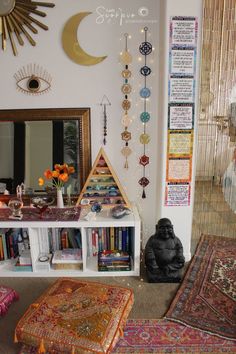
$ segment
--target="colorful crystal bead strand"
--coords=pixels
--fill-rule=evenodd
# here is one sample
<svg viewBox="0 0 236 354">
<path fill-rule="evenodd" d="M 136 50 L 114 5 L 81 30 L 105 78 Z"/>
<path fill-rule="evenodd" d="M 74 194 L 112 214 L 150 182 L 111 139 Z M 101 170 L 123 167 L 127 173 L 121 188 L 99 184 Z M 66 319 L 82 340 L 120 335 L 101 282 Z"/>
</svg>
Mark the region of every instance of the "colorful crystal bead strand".
<svg viewBox="0 0 236 354">
<path fill-rule="evenodd" d="M 122 118 L 121 122 L 124 128 L 124 130 L 121 134 L 122 141 L 124 141 L 126 145 L 122 148 L 121 152 L 124 157 L 125 157 L 125 161 L 124 168 L 128 168 L 128 157 L 132 152 L 132 151 L 129 146 L 129 142 L 131 139 L 131 134 L 128 130 L 132 122 L 132 120 L 128 113 L 128 112 L 131 107 L 131 103 L 129 99 L 129 96 L 132 90 L 132 88 L 129 82 L 129 80 L 131 77 L 131 72 L 129 68 L 129 65 L 132 61 L 132 57 L 128 50 L 128 34 L 126 33 L 124 34 L 125 40 L 125 50 L 121 53 L 120 58 L 121 63 L 124 65 L 124 69 L 122 71 L 123 84 L 121 88 L 122 93 L 124 94 L 124 98 L 122 102 L 122 107 L 123 111 Z"/>
<path fill-rule="evenodd" d="M 102 106 L 103 110 L 102 114 L 103 116 L 103 145 L 106 145 L 107 141 L 107 137 L 108 133 L 107 128 L 107 106 L 110 106 L 111 104 L 109 100 L 106 95 L 104 95 L 100 104 Z"/>
<path fill-rule="evenodd" d="M 143 125 L 143 133 L 141 134 L 139 139 L 141 144 L 143 145 L 143 155 L 139 159 L 139 164 L 143 166 L 143 175 L 139 182 L 143 189 L 142 198 L 146 198 L 146 194 L 145 189 L 150 182 L 146 176 L 146 167 L 149 163 L 149 156 L 146 155 L 146 146 L 150 141 L 150 137 L 146 131 L 147 127 L 147 123 L 148 123 L 150 119 L 150 115 L 147 110 L 147 99 L 150 97 L 151 93 L 150 89 L 147 86 L 147 78 L 151 73 L 151 69 L 147 65 L 147 57 L 152 51 L 152 44 L 147 41 L 147 33 L 148 29 L 146 26 L 144 29 L 145 37 L 145 41 L 141 43 L 139 47 L 139 51 L 144 57 L 144 66 L 141 67 L 140 72 L 144 79 L 144 87 L 140 91 L 140 95 L 143 100 L 143 111 L 140 115 L 140 119 Z"/>
</svg>

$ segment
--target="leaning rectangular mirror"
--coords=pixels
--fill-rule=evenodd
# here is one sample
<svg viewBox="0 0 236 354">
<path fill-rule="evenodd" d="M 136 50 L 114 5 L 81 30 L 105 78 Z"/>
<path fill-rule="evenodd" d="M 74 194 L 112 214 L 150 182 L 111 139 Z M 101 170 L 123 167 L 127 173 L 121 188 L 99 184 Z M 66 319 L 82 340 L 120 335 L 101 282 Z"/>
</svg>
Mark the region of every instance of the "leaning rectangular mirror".
<svg viewBox="0 0 236 354">
<path fill-rule="evenodd" d="M 33 194 L 42 191 L 38 185 L 38 179 L 47 168 L 53 168 L 55 163 L 67 163 L 75 168 L 75 173 L 70 180 L 71 190 L 71 194 L 78 194 L 83 186 L 90 171 L 91 165 L 90 117 L 90 112 L 89 108 L 51 108 L 47 109 L 31 109 L 9 110 L 0 110 L 0 193 L 3 192 L 4 186 L 14 194 L 17 186 L 23 182 L 29 194 Z"/>
</svg>

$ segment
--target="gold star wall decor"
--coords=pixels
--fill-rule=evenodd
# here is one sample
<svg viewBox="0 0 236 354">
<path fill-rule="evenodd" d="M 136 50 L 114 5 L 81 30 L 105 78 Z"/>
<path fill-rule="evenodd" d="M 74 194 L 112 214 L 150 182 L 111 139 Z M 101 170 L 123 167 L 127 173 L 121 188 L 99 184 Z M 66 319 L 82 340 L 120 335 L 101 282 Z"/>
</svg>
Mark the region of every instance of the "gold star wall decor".
<svg viewBox="0 0 236 354">
<path fill-rule="evenodd" d="M 41 2 L 29 0 L 7 0 L 3 1 L 0 1 L 0 25 L 1 45 L 3 50 L 6 50 L 7 45 L 6 43 L 8 38 L 10 41 L 13 53 L 16 56 L 18 53 L 17 48 L 15 42 L 15 37 L 20 45 L 24 45 L 23 35 L 33 47 L 37 44 L 27 30 L 29 30 L 35 34 L 39 33 L 36 27 L 35 29 L 35 25 L 41 28 L 41 29 L 48 30 L 48 26 L 39 21 L 34 17 L 31 16 L 31 14 L 36 15 L 41 17 L 45 17 L 46 13 L 38 10 L 39 6 L 51 8 L 55 6 L 55 4 L 47 2 Z"/>
</svg>

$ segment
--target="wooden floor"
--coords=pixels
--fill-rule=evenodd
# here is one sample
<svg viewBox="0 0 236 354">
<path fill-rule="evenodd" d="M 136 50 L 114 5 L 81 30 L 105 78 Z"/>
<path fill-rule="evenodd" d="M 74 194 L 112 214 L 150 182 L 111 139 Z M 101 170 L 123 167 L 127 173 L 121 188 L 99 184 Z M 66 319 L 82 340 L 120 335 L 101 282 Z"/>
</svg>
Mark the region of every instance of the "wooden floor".
<svg viewBox="0 0 236 354">
<path fill-rule="evenodd" d="M 194 244 L 198 241 L 202 233 L 229 237 L 236 238 L 236 214 L 231 210 L 229 205 L 225 202 L 223 193 L 221 185 L 216 185 L 212 182 L 201 181 L 197 181 L 195 187 L 194 206 L 193 217 L 192 240 Z"/>
</svg>

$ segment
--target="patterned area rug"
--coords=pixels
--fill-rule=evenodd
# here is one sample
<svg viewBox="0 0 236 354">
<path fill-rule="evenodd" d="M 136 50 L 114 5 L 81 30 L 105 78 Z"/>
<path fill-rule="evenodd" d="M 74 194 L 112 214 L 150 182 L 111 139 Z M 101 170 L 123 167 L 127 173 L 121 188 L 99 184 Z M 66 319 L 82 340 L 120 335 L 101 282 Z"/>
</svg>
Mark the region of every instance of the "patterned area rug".
<svg viewBox="0 0 236 354">
<path fill-rule="evenodd" d="M 183 281 L 165 317 L 171 320 L 176 321 L 221 337 L 227 339 L 236 340 L 236 258 L 236 239 L 215 236 L 203 235 L 200 241 L 195 254 Z"/>
<path fill-rule="evenodd" d="M 121 338 L 112 353 L 112 354 L 127 353 L 125 354 L 158 353 L 184 353 L 188 354 L 209 353 L 236 353 L 236 342 L 213 336 L 201 331 L 190 328 L 180 324 L 164 320 L 143 320 L 128 320 L 125 329 L 123 338 Z M 37 354 L 37 349 L 23 345 L 20 354 Z"/>
</svg>

